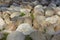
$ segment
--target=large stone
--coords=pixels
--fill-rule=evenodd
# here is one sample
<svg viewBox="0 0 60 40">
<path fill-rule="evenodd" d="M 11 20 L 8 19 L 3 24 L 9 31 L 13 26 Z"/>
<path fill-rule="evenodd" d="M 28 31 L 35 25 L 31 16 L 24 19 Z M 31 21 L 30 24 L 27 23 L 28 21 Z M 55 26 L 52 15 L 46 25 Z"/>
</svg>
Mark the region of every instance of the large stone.
<svg viewBox="0 0 60 40">
<path fill-rule="evenodd" d="M 32 18 L 30 17 L 25 17 L 24 19 L 24 23 L 29 23 L 32 27 Z"/>
<path fill-rule="evenodd" d="M 20 4 L 22 1 L 23 0 L 13 0 L 13 3 Z"/>
<path fill-rule="evenodd" d="M 6 40 L 24 40 L 25 36 L 20 32 L 16 31 L 14 32 L 13 32 L 8 35 Z"/>
<path fill-rule="evenodd" d="M 38 30 L 39 29 L 39 25 L 36 19 L 34 19 L 33 23 L 33 27 Z"/>
<path fill-rule="evenodd" d="M 3 29 L 5 25 L 5 24 L 4 20 L 0 17 L 0 29 Z"/>
<path fill-rule="evenodd" d="M 46 17 L 44 16 L 37 16 L 35 17 L 38 23 L 39 23 L 46 19 Z"/>
<path fill-rule="evenodd" d="M 46 40 L 45 35 L 42 33 L 38 31 L 34 31 L 36 32 L 32 32 L 30 35 L 33 40 Z"/>
<path fill-rule="evenodd" d="M 19 4 L 15 3 L 14 3 L 10 6 L 21 6 Z"/>
<path fill-rule="evenodd" d="M 46 10 L 45 15 L 46 16 L 53 16 L 54 14 L 54 10 Z"/>
<path fill-rule="evenodd" d="M 34 13 L 35 17 L 37 15 L 44 15 L 43 5 L 42 7 L 42 5 L 38 5 L 34 7 Z"/>
<path fill-rule="evenodd" d="M 60 31 L 60 17 L 59 19 L 55 25 L 55 29 L 54 27 L 55 32 L 56 32 Z"/>
<path fill-rule="evenodd" d="M 48 5 L 50 1 L 46 0 L 41 0 L 41 4 L 44 5 Z"/>
<path fill-rule="evenodd" d="M 30 11 L 32 10 L 28 9 L 20 9 L 20 13 L 21 12 L 20 14 L 25 13 L 23 14 L 26 14 L 22 17 L 26 17 L 30 16 Z"/>
<path fill-rule="evenodd" d="M 0 0 L 0 7 L 7 7 L 11 4 L 12 0 Z"/>
<path fill-rule="evenodd" d="M 47 40 L 51 40 L 53 36 L 54 35 L 51 35 L 47 33 L 45 33 L 45 36 Z"/>
<path fill-rule="evenodd" d="M 16 30 L 16 31 L 20 31 L 21 32 L 25 35 L 28 35 L 34 31 L 34 30 L 30 24 L 26 23 L 21 23 L 23 24 L 20 24 Z"/>
<path fill-rule="evenodd" d="M 34 7 L 39 4 L 39 0 L 38 2 L 37 0 L 35 1 L 29 4 L 33 7 Z"/>
<path fill-rule="evenodd" d="M 47 16 L 46 21 L 52 24 L 56 23 L 59 18 L 59 16 L 55 15 L 56 16 L 48 17 Z"/>
<path fill-rule="evenodd" d="M 33 27 L 37 29 L 37 30 L 44 31 L 44 28 L 47 27 L 48 23 L 45 21 L 46 17 L 44 16 L 36 16 L 34 20 L 33 21 Z"/>
<path fill-rule="evenodd" d="M 0 11 L 7 11 L 7 7 L 0 7 Z"/>
<path fill-rule="evenodd" d="M 20 10 L 21 13 L 19 14 L 24 13 L 25 14 L 24 17 L 26 17 L 30 16 L 30 14 L 32 7 L 29 5 L 21 5 Z"/>
<path fill-rule="evenodd" d="M 5 30 L 11 31 L 15 31 L 16 29 L 16 24 L 15 23 L 12 23 L 8 24 L 5 28 Z"/>
<path fill-rule="evenodd" d="M 14 12 L 9 16 L 12 18 L 19 16 L 21 14 L 18 12 Z"/>
<path fill-rule="evenodd" d="M 60 40 L 60 33 L 55 35 L 54 36 L 51 40 Z"/>
<path fill-rule="evenodd" d="M 2 15 L 4 19 L 4 20 L 6 23 L 7 24 L 11 23 L 9 13 L 5 12 L 3 12 L 3 15 Z"/>
<path fill-rule="evenodd" d="M 54 27 L 56 26 L 52 25 L 49 25 L 46 29 L 46 33 L 51 34 L 49 35 L 53 35 L 55 32 Z"/>
<path fill-rule="evenodd" d="M 9 10 L 13 12 L 17 12 L 15 11 L 19 12 L 20 10 L 20 6 L 17 6 L 11 5 L 10 8 L 6 8 Z"/>
<path fill-rule="evenodd" d="M 54 3 L 50 3 L 48 6 L 48 7 L 55 8 L 56 8 L 56 4 Z"/>
<path fill-rule="evenodd" d="M 55 8 L 56 14 L 60 16 L 60 7 L 57 7 Z"/>
</svg>

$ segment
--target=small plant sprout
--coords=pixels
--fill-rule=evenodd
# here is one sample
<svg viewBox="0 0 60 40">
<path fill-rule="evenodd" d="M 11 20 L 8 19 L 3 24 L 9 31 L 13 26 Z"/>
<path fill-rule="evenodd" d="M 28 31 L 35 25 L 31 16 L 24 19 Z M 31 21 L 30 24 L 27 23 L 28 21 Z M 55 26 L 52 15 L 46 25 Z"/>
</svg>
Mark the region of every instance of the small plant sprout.
<svg viewBox="0 0 60 40">
<path fill-rule="evenodd" d="M 21 17 L 25 15 L 25 13 L 21 12 L 20 17 L 21 15 Z"/>
</svg>

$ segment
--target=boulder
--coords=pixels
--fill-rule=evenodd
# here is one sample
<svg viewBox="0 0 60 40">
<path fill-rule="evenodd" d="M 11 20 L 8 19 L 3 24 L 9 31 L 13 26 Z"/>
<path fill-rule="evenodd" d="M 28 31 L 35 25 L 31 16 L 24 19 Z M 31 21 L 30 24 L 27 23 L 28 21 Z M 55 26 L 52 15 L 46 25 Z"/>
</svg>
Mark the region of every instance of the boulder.
<svg viewBox="0 0 60 40">
<path fill-rule="evenodd" d="M 34 31 L 36 32 L 32 32 L 30 35 L 30 37 L 34 40 L 46 40 L 45 35 L 42 33 L 38 31 Z"/>
<path fill-rule="evenodd" d="M 0 17 L 0 29 L 3 29 L 5 25 L 5 21 Z"/>
<path fill-rule="evenodd" d="M 28 35 L 34 31 L 34 30 L 30 24 L 26 23 L 21 23 L 23 24 L 20 24 L 16 30 L 16 31 L 20 31 L 21 32 L 25 35 Z"/>
<path fill-rule="evenodd" d="M 25 37 L 21 32 L 15 31 L 13 32 L 8 35 L 6 40 L 24 40 L 25 38 Z"/>
</svg>

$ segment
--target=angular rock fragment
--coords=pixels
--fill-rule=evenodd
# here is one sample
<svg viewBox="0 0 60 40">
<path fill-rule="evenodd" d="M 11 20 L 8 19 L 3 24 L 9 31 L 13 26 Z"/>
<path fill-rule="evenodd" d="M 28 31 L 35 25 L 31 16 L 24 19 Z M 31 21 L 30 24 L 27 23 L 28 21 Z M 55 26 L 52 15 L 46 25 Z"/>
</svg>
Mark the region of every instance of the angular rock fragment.
<svg viewBox="0 0 60 40">
<path fill-rule="evenodd" d="M 59 18 L 60 17 L 56 15 L 51 17 L 46 18 L 46 21 L 52 24 L 56 23 Z"/>
<path fill-rule="evenodd" d="M 46 16 L 53 16 L 55 12 L 53 11 L 55 10 L 46 10 L 45 15 Z"/>
<path fill-rule="evenodd" d="M 51 34 L 49 35 L 53 35 L 55 32 L 54 27 L 56 26 L 52 25 L 49 25 L 46 29 L 46 33 Z"/>
<path fill-rule="evenodd" d="M 25 35 L 28 35 L 34 31 L 34 30 L 30 24 L 26 23 L 21 23 L 23 24 L 20 24 L 16 30 L 17 31 L 21 32 Z"/>
<path fill-rule="evenodd" d="M 3 29 L 5 25 L 5 24 L 4 20 L 0 17 L 0 29 Z"/>
<path fill-rule="evenodd" d="M 4 19 L 4 20 L 6 23 L 7 24 L 11 23 L 9 14 L 7 12 L 3 12 L 3 15 L 2 15 Z"/>
<path fill-rule="evenodd" d="M 33 21 L 33 27 L 41 31 L 44 31 L 44 27 L 48 26 L 47 25 L 47 22 L 45 20 L 45 16 L 36 16 L 34 20 Z"/>
<path fill-rule="evenodd" d="M 34 16 L 39 15 L 44 15 L 44 13 L 43 6 L 41 5 L 37 5 L 36 7 L 35 5 L 34 11 L 33 15 L 34 13 Z"/>
<path fill-rule="evenodd" d="M 21 14 L 18 12 L 14 12 L 9 16 L 12 18 L 19 16 Z"/>
</svg>

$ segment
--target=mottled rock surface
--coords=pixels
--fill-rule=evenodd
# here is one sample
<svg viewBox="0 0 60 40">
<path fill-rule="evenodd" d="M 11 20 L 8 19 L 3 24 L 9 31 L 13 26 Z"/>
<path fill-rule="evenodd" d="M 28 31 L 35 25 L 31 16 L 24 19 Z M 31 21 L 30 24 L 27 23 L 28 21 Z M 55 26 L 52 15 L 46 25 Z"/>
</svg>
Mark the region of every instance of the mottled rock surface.
<svg viewBox="0 0 60 40">
<path fill-rule="evenodd" d="M 54 36 L 52 39 L 53 40 L 60 40 L 60 33 L 55 35 Z"/>
<path fill-rule="evenodd" d="M 21 32 L 25 35 L 28 35 L 34 31 L 34 29 L 27 23 L 22 23 L 24 24 L 20 24 L 16 30 L 16 31 L 20 31 Z"/>
<path fill-rule="evenodd" d="M 30 35 L 33 40 L 46 40 L 45 35 L 42 33 L 38 31 L 34 31 L 36 32 L 32 32 Z"/>
<path fill-rule="evenodd" d="M 20 32 L 17 31 L 13 32 L 12 33 L 8 35 L 6 40 L 24 40 L 25 36 Z"/>
<path fill-rule="evenodd" d="M 0 31 L 3 32 L 12 33 L 8 35 L 10 36 L 7 37 L 7 40 L 21 40 L 19 39 L 24 40 L 24 35 L 29 35 L 30 33 L 33 39 L 34 40 L 52 40 L 50 39 L 54 40 L 58 40 L 59 38 L 59 36 L 54 34 L 58 34 L 60 30 L 60 0 L 0 0 L 0 28 L 1 30 Z M 20 31 L 18 32 L 12 32 L 14 31 Z M 36 30 L 40 32 L 35 32 L 33 31 L 37 31 Z M 20 36 L 20 32 L 22 32 L 21 34 Z M 52 39 L 52 35 L 54 35 L 53 37 Z"/>
</svg>

